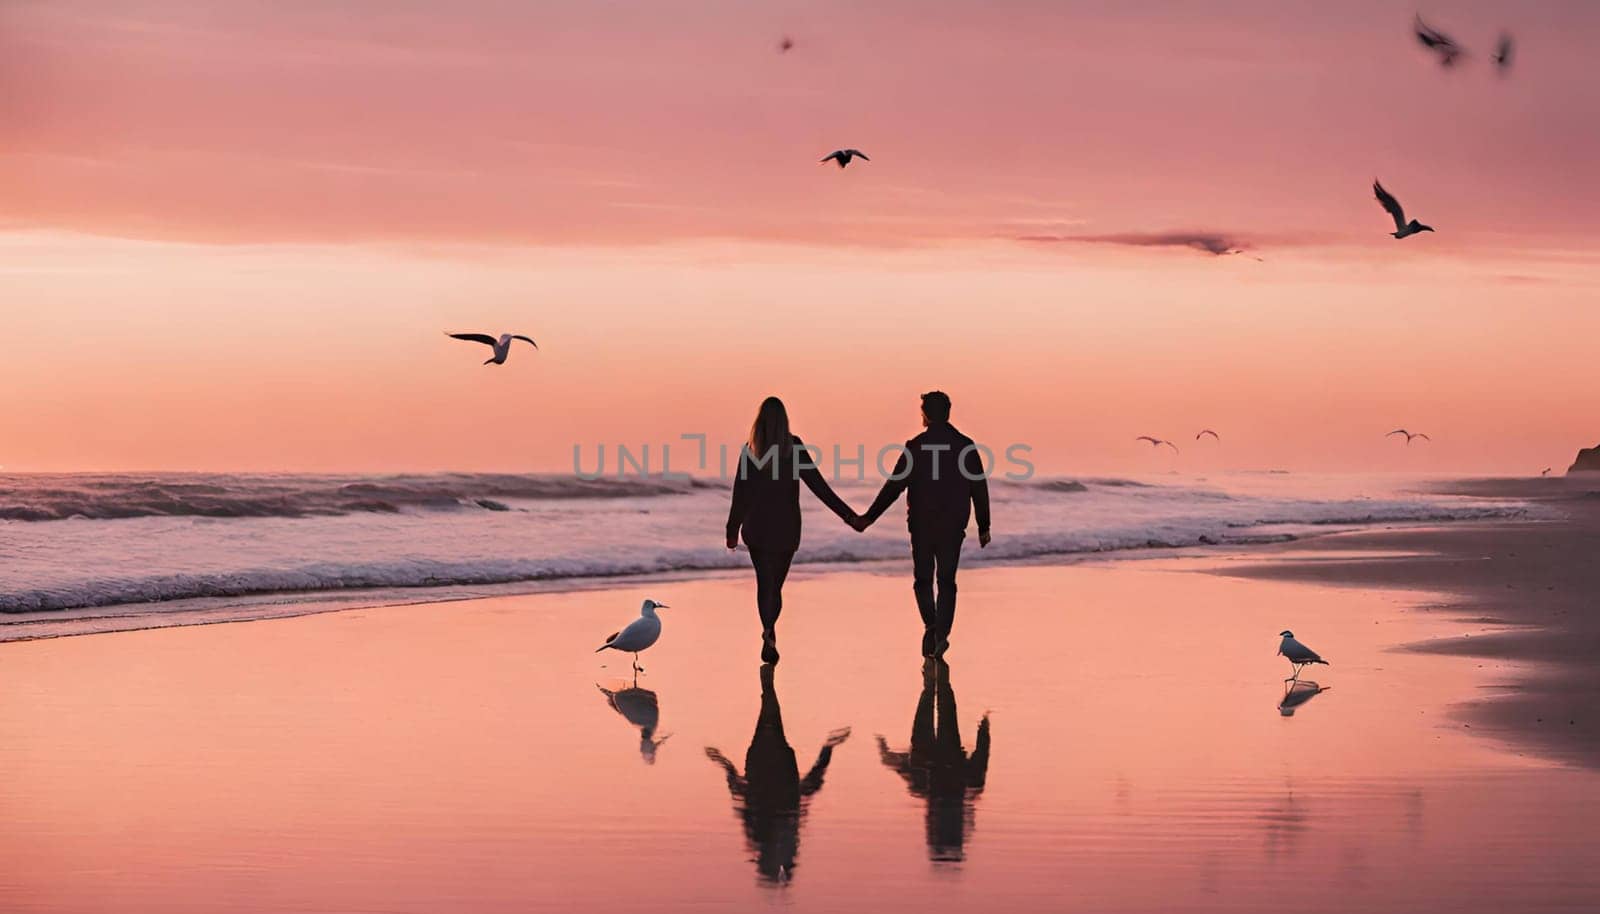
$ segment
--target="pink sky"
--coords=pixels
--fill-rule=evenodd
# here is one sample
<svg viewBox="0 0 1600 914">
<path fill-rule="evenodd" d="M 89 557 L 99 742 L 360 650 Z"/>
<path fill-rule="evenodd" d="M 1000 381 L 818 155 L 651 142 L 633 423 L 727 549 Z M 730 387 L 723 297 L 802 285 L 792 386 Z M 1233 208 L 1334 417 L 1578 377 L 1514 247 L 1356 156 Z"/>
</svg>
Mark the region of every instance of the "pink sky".
<svg viewBox="0 0 1600 914">
<path fill-rule="evenodd" d="M 1259 468 L 1535 472 L 1600 439 L 1595 363 L 1600 86 L 1590 72 L 1600 7 L 1586 2 L 1440 4 L 1421 11 L 1477 54 L 1442 72 L 1408 36 L 1410 9 L 1388 2 L 1068 3 L 468 3 L 14 2 L 0 3 L 0 334 L 0 464 L 7 469 L 568 469 L 573 443 L 659 442 L 689 431 L 735 441 L 761 395 L 783 394 L 808 440 L 880 443 L 911 434 L 917 391 L 949 389 L 965 429 L 992 442 L 1027 441 L 1045 470 Z M 545 347 L 494 369 L 440 330 L 526 331 Z M 1215 257 L 1185 247 L 1020 239 L 1174 235 L 1239 243 L 1265 259 Z M 1375 174 L 1438 233 L 1395 243 L 1367 187 Z M 1134 434 L 1188 438 L 1202 425 L 1224 432 L 1226 451 L 1165 460 L 1136 449 Z M 1500 80 L 1485 57 L 1502 26 L 1518 36 L 1517 69 Z M 815 160 L 836 146 L 859 146 L 874 158 L 842 172 Z M 1399 424 L 1435 435 L 1429 450 L 1380 439 Z"/>
</svg>

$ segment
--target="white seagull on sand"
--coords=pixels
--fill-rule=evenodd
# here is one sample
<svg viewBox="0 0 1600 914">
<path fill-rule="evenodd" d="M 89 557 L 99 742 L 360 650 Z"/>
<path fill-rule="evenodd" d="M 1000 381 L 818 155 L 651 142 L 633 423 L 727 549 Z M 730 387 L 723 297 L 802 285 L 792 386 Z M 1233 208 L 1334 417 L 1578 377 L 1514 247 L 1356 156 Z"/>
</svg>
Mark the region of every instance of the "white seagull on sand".
<svg viewBox="0 0 1600 914">
<path fill-rule="evenodd" d="M 455 339 L 482 343 L 490 346 L 493 353 L 490 359 L 486 360 L 483 364 L 504 364 L 509 354 L 512 340 L 522 340 L 527 342 L 537 350 L 538 346 L 530 337 L 505 333 L 500 335 L 498 339 L 486 334 L 476 333 L 451 333 L 447 336 Z"/>
<path fill-rule="evenodd" d="M 855 158 L 859 158 L 865 161 L 870 161 L 870 158 L 859 150 L 852 148 L 834 150 L 819 161 L 819 163 L 825 163 L 829 161 L 835 161 L 842 170 Z"/>
<path fill-rule="evenodd" d="M 642 605 L 639 617 L 624 628 L 608 637 L 605 642 L 596 651 L 611 649 L 632 653 L 634 657 L 634 672 L 644 671 L 638 662 L 638 654 L 656 643 L 662 631 L 662 624 L 656 613 L 657 609 L 669 607 L 647 598 Z"/>
<path fill-rule="evenodd" d="M 1133 440 L 1147 441 L 1154 447 L 1158 447 L 1164 445 L 1173 449 L 1176 454 L 1179 450 L 1172 442 L 1150 436 L 1138 436 Z"/>
<path fill-rule="evenodd" d="M 1406 220 L 1402 206 L 1398 200 L 1391 194 L 1375 178 L 1373 188 L 1376 198 L 1393 219 L 1397 230 L 1391 234 L 1396 239 L 1402 239 L 1421 232 L 1431 232 L 1435 231 L 1432 227 L 1421 223 L 1417 219 Z"/>
<path fill-rule="evenodd" d="M 1291 662 L 1293 669 L 1293 674 L 1287 681 L 1297 680 L 1300 672 L 1304 667 L 1313 664 L 1329 664 L 1316 653 L 1296 640 L 1291 631 L 1287 630 L 1280 633 L 1282 639 L 1277 653 L 1285 657 Z"/>
<path fill-rule="evenodd" d="M 1390 437 L 1396 435 L 1405 435 L 1408 447 L 1413 438 L 1420 438 L 1431 443 L 1431 438 L 1423 433 L 1412 433 L 1402 428 L 1386 433 L 1385 437 Z"/>
</svg>

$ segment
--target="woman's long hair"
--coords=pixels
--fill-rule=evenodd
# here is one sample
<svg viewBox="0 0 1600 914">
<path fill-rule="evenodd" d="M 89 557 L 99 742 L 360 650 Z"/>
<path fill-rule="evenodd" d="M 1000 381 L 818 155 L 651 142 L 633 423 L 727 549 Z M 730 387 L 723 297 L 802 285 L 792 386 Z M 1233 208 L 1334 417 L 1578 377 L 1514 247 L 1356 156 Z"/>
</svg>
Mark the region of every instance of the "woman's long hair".
<svg viewBox="0 0 1600 914">
<path fill-rule="evenodd" d="M 779 447 L 780 458 L 792 438 L 785 404 L 776 396 L 769 396 L 761 404 L 751 428 L 748 444 L 756 459 L 762 459 L 770 448 L 775 445 Z"/>
</svg>

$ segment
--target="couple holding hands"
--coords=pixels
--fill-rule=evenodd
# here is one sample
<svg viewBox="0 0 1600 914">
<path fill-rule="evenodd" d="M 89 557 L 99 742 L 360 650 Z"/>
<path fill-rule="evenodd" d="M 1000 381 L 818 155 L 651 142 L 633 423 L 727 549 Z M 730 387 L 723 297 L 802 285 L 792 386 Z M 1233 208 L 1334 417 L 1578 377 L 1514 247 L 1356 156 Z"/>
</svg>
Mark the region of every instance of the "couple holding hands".
<svg viewBox="0 0 1600 914">
<path fill-rule="evenodd" d="M 944 656 L 955 614 L 957 567 L 968 522 L 975 513 L 981 548 L 990 543 L 990 508 L 986 473 L 975 443 L 950 424 L 951 401 L 945 393 L 936 390 L 921 396 L 922 433 L 907 441 L 895 468 L 866 512 L 858 515 L 831 489 L 800 439 L 791 433 L 786 407 L 780 399 L 769 396 L 760 406 L 734 481 L 726 532 L 727 548 L 736 548 L 741 536 L 749 552 L 757 580 L 757 606 L 763 629 L 762 662 L 778 662 L 775 627 L 782 608 L 782 588 L 801 538 L 799 485 L 802 481 L 816 497 L 857 532 L 864 531 L 906 491 L 913 566 L 913 588 L 924 627 L 922 653 L 927 658 Z"/>
</svg>

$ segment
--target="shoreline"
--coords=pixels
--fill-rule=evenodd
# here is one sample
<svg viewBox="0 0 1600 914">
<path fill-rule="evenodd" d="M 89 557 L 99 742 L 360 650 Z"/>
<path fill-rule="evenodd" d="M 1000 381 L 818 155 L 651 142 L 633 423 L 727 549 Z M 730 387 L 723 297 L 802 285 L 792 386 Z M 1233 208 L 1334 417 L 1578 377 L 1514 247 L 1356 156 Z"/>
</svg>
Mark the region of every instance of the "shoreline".
<svg viewBox="0 0 1600 914">
<path fill-rule="evenodd" d="M 622 590 L 652 583 L 718 579 L 748 575 L 748 555 L 740 551 L 740 565 L 723 568 L 691 568 L 664 571 L 551 577 L 470 584 L 433 584 L 294 591 L 286 590 L 190 597 L 56 609 L 0 612 L 0 644 L 57 638 L 291 618 L 334 612 L 459 602 L 521 595 Z M 1433 521 L 1391 522 L 1372 528 L 1303 529 L 1293 533 L 1271 533 L 1239 540 L 1034 554 L 999 558 L 963 563 L 963 569 L 1076 565 L 1086 563 L 1183 559 L 1219 559 L 1271 555 L 1279 549 L 1323 542 L 1336 537 L 1408 530 L 1432 530 L 1442 522 Z M 871 574 L 902 571 L 909 566 L 909 553 L 902 557 L 848 561 L 819 560 L 795 562 L 791 576 L 815 576 L 858 571 Z M 1456 520 L 1445 524 L 1545 523 L 1517 516 L 1491 521 Z"/>
<path fill-rule="evenodd" d="M 1441 595 L 1441 602 L 1419 604 L 1422 610 L 1485 626 L 1486 631 L 1404 645 L 1398 649 L 1514 664 L 1513 672 L 1483 696 L 1462 701 L 1459 714 L 1468 725 L 1566 764 L 1600 769 L 1600 671 L 1593 659 L 1600 647 L 1600 561 L 1600 478 L 1552 480 L 1474 480 L 1452 485 L 1449 492 L 1490 497 L 1534 498 L 1559 510 L 1560 518 L 1539 521 L 1465 522 L 1422 529 L 1356 531 L 1260 549 L 1261 561 L 1211 572 L 1227 576 L 1356 588 L 1379 588 Z"/>
</svg>

